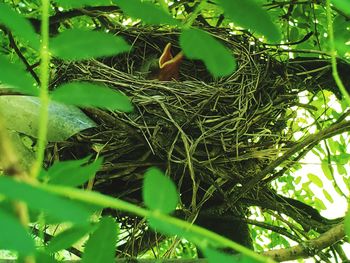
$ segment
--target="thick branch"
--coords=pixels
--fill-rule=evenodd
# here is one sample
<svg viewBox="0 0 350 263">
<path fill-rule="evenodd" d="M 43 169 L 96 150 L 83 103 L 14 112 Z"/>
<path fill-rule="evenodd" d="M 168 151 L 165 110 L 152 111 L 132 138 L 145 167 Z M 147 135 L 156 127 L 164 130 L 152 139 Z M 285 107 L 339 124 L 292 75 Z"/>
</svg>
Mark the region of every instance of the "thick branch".
<svg viewBox="0 0 350 263">
<path fill-rule="evenodd" d="M 308 241 L 302 244 L 288 248 L 284 249 L 280 249 L 272 250 L 261 253 L 263 255 L 272 258 L 277 261 L 281 261 L 294 260 L 300 258 L 304 258 L 315 255 L 320 251 L 326 248 L 331 246 L 345 237 L 344 225 L 343 223 L 334 227 L 317 238 Z"/>
</svg>

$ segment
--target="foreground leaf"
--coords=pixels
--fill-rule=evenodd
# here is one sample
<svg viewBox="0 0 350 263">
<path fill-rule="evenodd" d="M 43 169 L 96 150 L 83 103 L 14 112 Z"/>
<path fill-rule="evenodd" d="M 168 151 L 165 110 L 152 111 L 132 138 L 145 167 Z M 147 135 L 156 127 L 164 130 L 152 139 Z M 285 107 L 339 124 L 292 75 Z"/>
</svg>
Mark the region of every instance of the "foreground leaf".
<svg viewBox="0 0 350 263">
<path fill-rule="evenodd" d="M 64 8 L 81 8 L 87 6 L 96 6 L 101 5 L 101 6 L 105 5 L 106 6 L 110 5 L 110 0 L 70 0 L 52 0 L 55 2 L 59 5 Z"/>
<path fill-rule="evenodd" d="M 92 234 L 86 244 L 85 248 L 85 252 L 82 259 L 82 263 L 106 263 L 110 262 L 111 263 L 115 262 L 115 253 L 117 238 L 118 231 L 117 230 L 117 226 L 113 218 L 107 217 L 103 217 L 100 221 L 96 230 Z"/>
<path fill-rule="evenodd" d="M 75 187 L 75 186 L 79 186 L 83 184 L 93 177 L 100 168 L 102 164 L 102 158 L 100 158 L 90 164 L 86 164 L 89 158 L 83 158 L 85 159 L 77 160 L 63 161 L 54 163 L 48 170 L 48 183 L 53 184 L 63 185 Z"/>
<path fill-rule="evenodd" d="M 224 10 L 225 14 L 234 22 L 243 27 L 251 30 L 267 37 L 268 41 L 277 42 L 281 39 L 281 35 L 276 25 L 273 23 L 271 18 L 267 12 L 261 8 L 255 0 L 243 0 L 245 1 L 237 0 L 216 0 Z"/>
<path fill-rule="evenodd" d="M 22 40 L 27 40 L 31 47 L 38 50 L 40 45 L 39 41 L 39 37 L 35 32 L 32 26 L 29 21 L 14 10 L 8 5 L 3 3 L 0 3 L 0 24 L 3 24 L 11 30 L 15 36 L 19 37 Z"/>
<path fill-rule="evenodd" d="M 173 18 L 170 14 L 166 12 L 161 8 L 150 2 L 143 1 L 137 0 L 112 0 L 116 5 L 120 6 L 123 11 L 129 16 L 137 19 L 141 19 L 145 23 L 155 25 L 165 24 L 170 25 L 179 25 L 179 22 Z"/>
<path fill-rule="evenodd" d="M 60 86 L 54 91 L 52 93 L 52 99 L 61 102 L 78 106 L 87 107 L 97 107 L 106 108 L 112 110 L 118 110 L 126 112 L 129 112 L 133 110 L 133 106 L 127 96 L 124 95 L 119 92 L 106 87 L 94 84 L 82 82 L 72 82 Z"/>
<path fill-rule="evenodd" d="M 180 37 L 180 43 L 183 50 L 186 56 L 191 59 L 198 59 L 203 60 L 206 66 L 213 76 L 216 77 L 225 76 L 231 74 L 236 68 L 236 63 L 234 58 L 230 51 L 218 41 L 213 37 L 209 34 L 201 30 L 195 29 L 185 29 L 182 33 Z"/>
<path fill-rule="evenodd" d="M 345 13 L 345 14 L 350 15 L 350 2 L 347 0 L 331 0 L 331 3 L 336 7 Z"/>
<path fill-rule="evenodd" d="M 93 58 L 97 58 L 102 56 L 106 56 L 117 55 L 121 53 L 129 51 L 130 47 L 123 38 L 109 34 L 104 32 L 92 31 L 88 31 L 80 29 L 69 29 L 59 34 L 59 35 L 52 39 L 50 45 L 53 55 L 65 60 L 79 60 Z"/>
<path fill-rule="evenodd" d="M 72 246 L 82 238 L 92 231 L 94 227 L 90 225 L 86 225 L 88 226 L 74 226 L 60 233 L 56 236 L 53 237 L 48 244 L 46 248 L 46 251 L 50 253 L 54 253 L 64 249 L 66 249 Z"/>
<path fill-rule="evenodd" d="M 14 180 L 15 179 L 5 176 L 0 176 L 0 194 L 10 199 L 15 200 L 26 202 L 29 207 L 34 209 L 38 211 L 41 211 L 63 222 L 68 221 L 76 223 L 86 223 L 91 214 L 91 212 L 84 206 L 81 203 L 73 201 L 45 191 L 28 184 Z"/>
<path fill-rule="evenodd" d="M 41 103 L 39 97 L 23 96 L 12 95 L 10 96 L 0 96 L 0 111 L 4 118 L 7 128 L 30 136 L 36 138 L 38 134 L 40 107 Z M 47 140 L 50 142 L 64 141 L 73 135 L 83 130 L 96 126 L 97 125 L 78 108 L 71 105 L 67 105 L 51 101 L 48 108 L 49 114 L 48 133 Z"/>
<path fill-rule="evenodd" d="M 179 197 L 177 191 L 175 184 L 158 169 L 156 168 L 150 168 L 145 174 L 143 189 L 143 198 L 146 205 L 150 209 L 159 211 L 163 213 L 169 213 L 173 211 L 177 207 Z"/>
<path fill-rule="evenodd" d="M 0 249 L 10 250 L 14 250 L 18 252 L 26 255 L 31 253 L 35 251 L 35 247 L 34 240 L 30 236 L 26 229 L 22 226 L 17 218 L 4 210 L 0 209 L 0 221 L 1 219 L 0 226 Z"/>
<path fill-rule="evenodd" d="M 1 84 L 0 88 L 4 88 L 13 89 L 21 93 L 31 95 L 38 95 L 38 89 L 34 87 L 35 83 L 33 78 L 27 73 L 22 65 L 17 63 L 10 63 L 4 56 L 0 56 L 0 82 L 3 84 L 8 84 L 5 86 Z"/>
<path fill-rule="evenodd" d="M 261 262 L 254 259 L 244 255 L 230 255 L 209 247 L 205 247 L 207 248 L 203 248 L 203 253 L 207 259 L 209 263 L 225 262 L 226 263 L 250 263 Z"/>
</svg>

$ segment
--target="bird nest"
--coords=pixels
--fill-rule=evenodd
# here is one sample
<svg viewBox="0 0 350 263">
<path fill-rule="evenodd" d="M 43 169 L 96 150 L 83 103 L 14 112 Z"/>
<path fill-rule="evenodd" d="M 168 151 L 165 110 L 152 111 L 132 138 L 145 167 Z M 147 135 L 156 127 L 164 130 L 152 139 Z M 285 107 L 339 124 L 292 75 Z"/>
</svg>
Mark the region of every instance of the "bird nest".
<svg viewBox="0 0 350 263">
<path fill-rule="evenodd" d="M 131 100 L 134 106 L 133 113 L 126 113 L 88 108 L 83 111 L 96 122 L 99 126 L 81 132 L 68 140 L 57 145 L 50 145 L 48 160 L 79 158 L 90 154 L 104 156 L 104 165 L 96 176 L 93 187 L 95 190 L 142 205 L 141 190 L 143 174 L 150 166 L 157 166 L 174 180 L 181 195 L 181 207 L 187 216 L 196 213 L 200 210 L 212 210 L 229 202 L 230 194 L 277 158 L 287 144 L 288 140 L 285 135 L 286 121 L 286 111 L 297 100 L 296 89 L 297 82 L 287 78 L 282 63 L 270 56 L 266 50 L 256 42 L 253 45 L 251 37 L 244 35 L 233 35 L 227 30 L 218 30 L 210 32 L 230 50 L 237 60 L 238 69 L 228 77 L 213 79 L 201 62 L 185 59 L 180 67 L 180 78 L 176 81 L 166 81 L 148 80 L 141 69 L 148 57 L 159 56 L 167 43 L 172 43 L 176 53 L 180 51 L 178 44 L 178 32 L 163 31 L 164 29 L 130 28 L 114 32 L 124 37 L 133 47 L 129 53 L 103 59 L 79 62 L 63 63 L 56 61 L 56 71 L 51 87 L 73 80 L 102 84 L 126 94 Z M 135 224 L 130 221 L 132 216 L 117 212 L 120 221 L 127 220 L 124 227 L 135 229 Z M 242 215 L 245 205 L 239 201 L 232 213 Z M 255 195 L 254 189 L 246 195 Z M 131 238 L 135 241 L 135 235 L 130 234 Z"/>
</svg>

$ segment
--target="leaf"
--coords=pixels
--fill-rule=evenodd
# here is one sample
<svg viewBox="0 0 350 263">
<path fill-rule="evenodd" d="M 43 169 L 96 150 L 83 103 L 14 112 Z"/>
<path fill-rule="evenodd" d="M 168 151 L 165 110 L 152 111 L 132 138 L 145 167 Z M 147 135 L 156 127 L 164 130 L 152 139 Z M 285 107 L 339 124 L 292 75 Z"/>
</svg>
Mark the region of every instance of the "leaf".
<svg viewBox="0 0 350 263">
<path fill-rule="evenodd" d="M 62 261 L 57 261 L 55 260 L 55 256 L 53 255 L 48 254 L 41 250 L 36 250 L 35 257 L 35 262 L 38 263 L 53 263 L 60 262 Z M 25 262 L 25 260 L 20 260 L 17 262 Z"/>
<path fill-rule="evenodd" d="M 86 223 L 91 214 L 87 207 L 78 202 L 65 198 L 59 196 L 45 191 L 29 184 L 17 181 L 9 177 L 5 176 L 0 176 L 0 193 L 6 197 L 13 200 L 17 200 L 25 202 L 30 207 L 38 211 L 41 211 L 59 220 L 64 221 L 68 221 L 76 223 Z"/>
<path fill-rule="evenodd" d="M 115 262 L 115 252 L 118 232 L 117 230 L 118 228 L 113 218 L 107 217 L 103 217 L 100 221 L 96 230 L 92 234 L 86 244 L 85 248 L 85 252 L 82 258 L 82 263 L 106 263 L 110 262 L 111 263 Z"/>
<path fill-rule="evenodd" d="M 4 117 L 7 128 L 33 137 L 37 138 L 38 133 L 40 109 L 40 100 L 38 97 L 24 96 L 11 95 L 9 96 L 0 96 L 0 111 Z M 49 111 L 48 130 L 47 140 L 50 142 L 64 141 L 73 135 L 83 130 L 96 126 L 97 125 L 77 107 L 56 102 L 50 100 L 48 111 Z"/>
<path fill-rule="evenodd" d="M 71 228 L 67 229 L 64 231 L 53 237 L 48 244 L 46 248 L 46 251 L 50 253 L 54 253 L 64 249 L 66 249 L 72 246 L 82 238 L 95 229 L 94 228 L 94 227 L 90 225 L 85 225 L 87 226 L 72 226 Z"/>
<path fill-rule="evenodd" d="M 2 3 L 0 3 L 0 24 L 3 24 L 11 30 L 15 36 L 19 37 L 22 40 L 28 41 L 31 47 L 38 50 L 40 45 L 39 41 L 39 37 L 35 32 L 32 26 L 28 20 L 12 9 L 9 5 Z"/>
<path fill-rule="evenodd" d="M 55 2 L 60 6 L 64 8 L 80 8 L 88 6 L 97 6 L 99 5 L 104 6 L 102 5 L 106 6 L 110 5 L 111 0 L 53 0 L 53 2 Z"/>
<path fill-rule="evenodd" d="M 213 249 L 209 247 L 205 247 L 204 249 L 203 247 L 203 253 L 207 259 L 209 263 L 225 262 L 226 263 L 250 263 L 261 262 L 256 260 L 245 255 L 232 255 L 226 254 L 215 249 Z"/>
<path fill-rule="evenodd" d="M 175 19 L 171 15 L 161 8 L 150 2 L 143 1 L 137 0 L 112 0 L 117 5 L 129 16 L 133 18 L 139 19 L 143 22 L 148 24 L 157 25 L 163 24 L 172 25 L 179 25 L 180 23 Z"/>
<path fill-rule="evenodd" d="M 106 87 L 90 83 L 84 82 L 69 82 L 71 83 L 64 84 L 60 86 L 55 90 L 51 93 L 52 99 L 63 103 L 70 104 L 83 107 L 97 107 L 106 108 L 112 110 L 118 110 L 126 112 L 130 112 L 134 109 L 128 97 L 119 92 Z"/>
<path fill-rule="evenodd" d="M 317 176 L 311 173 L 310 173 L 306 176 L 308 176 L 309 180 L 320 188 L 324 187 L 323 186 L 323 183 L 321 179 Z"/>
<path fill-rule="evenodd" d="M 94 58 L 106 56 L 116 55 L 130 50 L 130 46 L 127 44 L 123 38 L 109 34 L 104 32 L 92 31 L 88 31 L 80 29 L 70 29 L 61 33 L 50 41 L 51 49 L 53 55 L 65 60 L 78 60 Z"/>
<path fill-rule="evenodd" d="M 100 168 L 104 159 L 100 158 L 90 164 L 86 164 L 86 163 L 90 157 L 79 160 L 75 160 L 56 162 L 49 168 L 48 173 L 48 183 L 53 184 L 71 186 L 73 187 L 82 185 L 86 182 L 91 178 L 95 176 L 96 173 Z M 85 164 L 84 166 L 81 165 Z"/>
<path fill-rule="evenodd" d="M 335 202 L 334 201 L 332 197 L 328 192 L 328 190 L 327 192 L 324 188 L 323 191 L 323 193 L 326 199 L 331 203 Z"/>
<path fill-rule="evenodd" d="M 0 76 L 0 83 L 8 85 L 1 85 L 0 88 L 4 88 L 13 89 L 21 93 L 26 94 L 38 96 L 39 90 L 35 86 L 35 82 L 33 78 L 27 73 L 22 65 L 18 63 L 10 63 L 5 57 L 0 55 L 0 69 L 1 67 Z"/>
<path fill-rule="evenodd" d="M 218 77 L 225 76 L 230 74 L 236 70 L 236 62 L 233 56 L 228 49 L 213 37 L 209 34 L 201 30 L 197 29 L 187 29 L 183 30 L 180 36 L 180 43 L 183 50 L 186 56 L 191 59 L 199 59 L 203 61 L 208 69 L 214 77 Z"/>
<path fill-rule="evenodd" d="M 1 209 L 0 210 L 0 221 L 1 219 L 0 228 L 0 249 L 13 250 L 23 254 L 27 255 L 35 251 L 35 245 L 34 241 L 31 237 L 27 231 L 21 224 L 18 219 L 9 213 Z"/>
<path fill-rule="evenodd" d="M 245 1 L 237 0 L 216 0 L 221 6 L 223 8 L 226 15 L 228 17 L 234 22 L 243 27 L 249 29 L 265 36 L 266 36 L 269 41 L 275 42 L 279 42 L 281 38 L 281 35 L 276 25 L 273 23 L 271 18 L 267 12 L 261 8 L 255 0 L 243 0 Z"/>
<path fill-rule="evenodd" d="M 350 211 L 348 211 L 345 217 L 344 223 L 345 231 L 348 237 L 349 235 L 350 237 Z"/>
<path fill-rule="evenodd" d="M 158 169 L 153 167 L 149 169 L 145 174 L 144 182 L 143 187 L 143 198 L 146 206 L 153 210 L 159 211 L 163 213 L 169 213 L 173 211 L 177 207 L 179 197 L 177 191 L 175 184 Z"/>
<path fill-rule="evenodd" d="M 326 160 L 322 160 L 321 165 L 322 170 L 324 174 L 327 178 L 328 180 L 332 181 L 333 179 L 333 170 L 331 166 L 329 166 L 328 162 Z"/>
<path fill-rule="evenodd" d="M 331 3 L 336 7 L 345 13 L 345 14 L 350 15 L 350 2 L 347 0 L 331 0 Z"/>
</svg>

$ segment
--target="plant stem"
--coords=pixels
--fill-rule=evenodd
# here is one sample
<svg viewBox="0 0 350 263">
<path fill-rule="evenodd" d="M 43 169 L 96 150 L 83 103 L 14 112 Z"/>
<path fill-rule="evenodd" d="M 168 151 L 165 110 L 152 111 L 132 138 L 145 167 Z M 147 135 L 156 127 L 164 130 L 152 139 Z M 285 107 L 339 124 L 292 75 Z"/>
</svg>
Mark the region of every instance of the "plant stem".
<svg viewBox="0 0 350 263">
<path fill-rule="evenodd" d="M 187 232 L 195 234 L 192 241 L 204 249 L 209 243 L 205 241 L 205 237 L 216 244 L 220 244 L 220 247 L 228 247 L 242 253 L 258 262 L 272 263 L 276 261 L 258 254 L 251 250 L 226 238 L 208 230 L 190 223 L 156 211 L 151 211 L 118 199 L 95 192 L 82 190 L 69 187 L 39 184 L 36 184 L 37 187 L 49 192 L 58 194 L 62 196 L 96 205 L 102 207 L 107 207 L 132 213 L 142 217 L 154 219 L 169 224 L 185 233 Z"/>
<path fill-rule="evenodd" d="M 41 101 L 40 112 L 39 128 L 38 137 L 38 148 L 36 154 L 36 160 L 32 167 L 31 174 L 33 178 L 37 177 L 41 169 L 44 158 L 46 144 L 46 140 L 48 127 L 48 112 L 49 98 L 48 94 L 49 74 L 50 55 L 49 50 L 49 10 L 50 4 L 49 0 L 42 0 L 41 29 L 41 39 L 40 56 L 41 60 L 40 69 L 40 80 L 41 84 L 40 91 L 40 103 Z"/>
<path fill-rule="evenodd" d="M 327 19 L 328 33 L 330 48 L 332 70 L 332 73 L 333 77 L 337 85 L 340 90 L 342 95 L 346 102 L 349 107 L 350 105 L 350 96 L 340 78 L 337 68 L 337 55 L 335 46 L 334 35 L 331 13 L 330 0 L 326 0 L 326 9 Z"/>
</svg>

